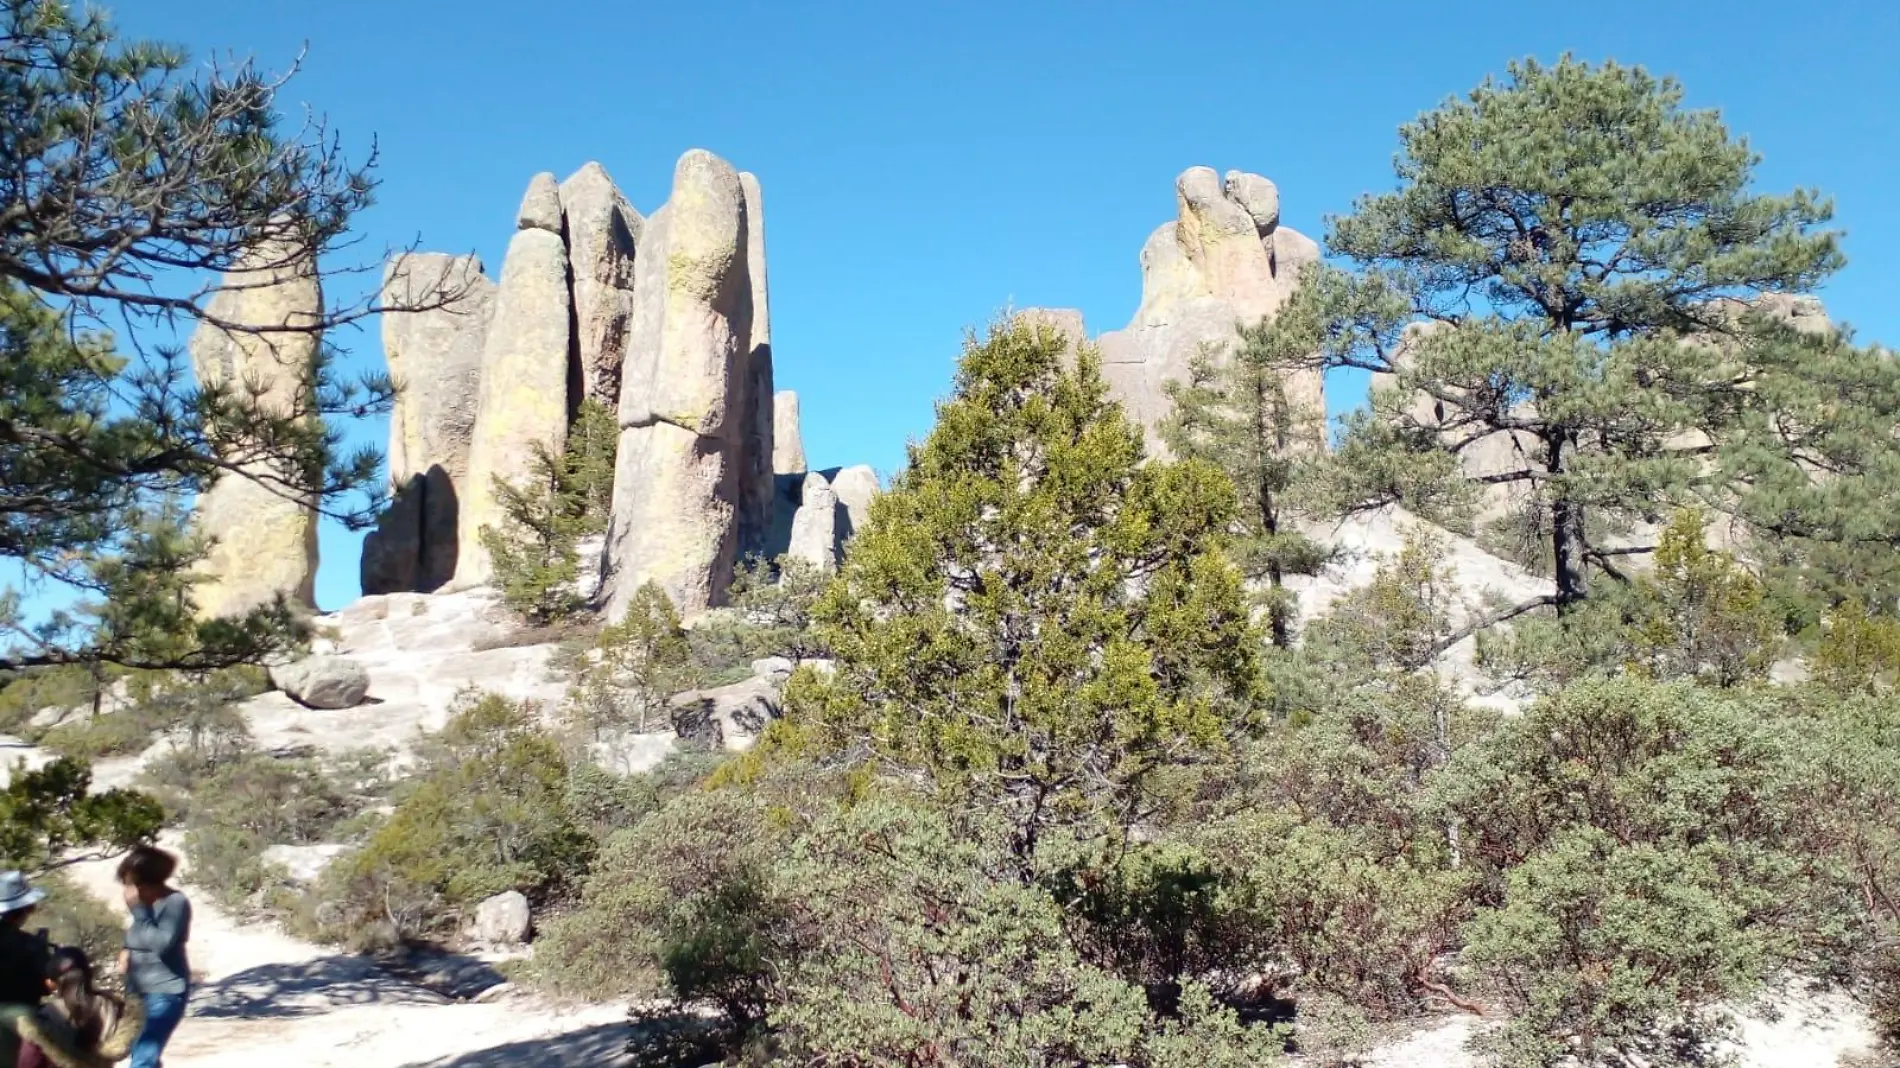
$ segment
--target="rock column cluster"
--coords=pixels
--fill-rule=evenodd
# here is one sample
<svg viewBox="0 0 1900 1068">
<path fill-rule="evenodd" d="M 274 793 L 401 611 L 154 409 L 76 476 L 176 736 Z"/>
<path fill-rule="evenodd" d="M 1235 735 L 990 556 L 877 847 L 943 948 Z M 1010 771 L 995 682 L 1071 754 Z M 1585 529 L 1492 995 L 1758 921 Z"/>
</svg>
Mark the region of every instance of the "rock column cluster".
<svg viewBox="0 0 1900 1068">
<path fill-rule="evenodd" d="M 1185 170 L 1176 180 L 1176 217 L 1151 233 L 1140 254 L 1143 283 L 1141 305 L 1127 327 L 1100 335 L 1097 345 L 1109 390 L 1145 431 L 1151 454 L 1167 455 L 1157 429 L 1170 411 L 1167 382 L 1187 379 L 1194 359 L 1205 349 L 1221 352 L 1238 343 L 1237 323 L 1254 323 L 1277 312 L 1297 287 L 1300 269 L 1321 259 L 1316 242 L 1280 222 L 1279 193 L 1274 183 L 1258 175 L 1230 170 L 1224 177 L 1208 167 Z M 1290 401 L 1297 410 L 1323 419 L 1325 401 L 1321 376 L 1314 372 L 1292 374 L 1286 382 Z M 1034 321 L 1045 323 L 1079 341 L 1085 337 L 1080 313 L 1069 309 L 1030 309 L 1022 314 Z"/>
</svg>

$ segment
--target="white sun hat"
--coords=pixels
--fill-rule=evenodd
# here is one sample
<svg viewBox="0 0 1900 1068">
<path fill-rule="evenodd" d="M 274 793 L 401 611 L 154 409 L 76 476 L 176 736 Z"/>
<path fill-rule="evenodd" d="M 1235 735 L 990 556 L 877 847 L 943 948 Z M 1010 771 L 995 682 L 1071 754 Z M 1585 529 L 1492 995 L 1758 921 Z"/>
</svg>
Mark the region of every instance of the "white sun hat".
<svg viewBox="0 0 1900 1068">
<path fill-rule="evenodd" d="M 11 913 L 39 904 L 47 897 L 45 891 L 31 886 L 24 875 L 18 871 L 0 872 L 0 915 Z"/>
</svg>

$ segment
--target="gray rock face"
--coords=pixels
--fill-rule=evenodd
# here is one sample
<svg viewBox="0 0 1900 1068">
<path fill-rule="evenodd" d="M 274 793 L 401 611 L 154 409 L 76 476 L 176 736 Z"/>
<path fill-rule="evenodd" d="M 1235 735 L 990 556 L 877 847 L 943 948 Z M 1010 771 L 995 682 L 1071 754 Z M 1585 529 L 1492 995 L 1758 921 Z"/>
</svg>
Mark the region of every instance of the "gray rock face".
<svg viewBox="0 0 1900 1068">
<path fill-rule="evenodd" d="M 776 393 L 772 348 L 762 192 L 756 176 L 742 171 L 739 177 L 745 208 L 744 214 L 749 327 L 745 368 L 747 379 L 743 402 L 743 435 L 740 445 L 741 482 L 739 504 L 739 536 L 741 554 L 759 553 L 770 533 L 774 518 L 774 501 Z"/>
<path fill-rule="evenodd" d="M 477 938 L 488 946 L 510 946 L 524 944 L 533 930 L 529 903 L 526 897 L 518 891 L 508 891 L 483 900 L 477 908 L 475 927 Z"/>
<path fill-rule="evenodd" d="M 1320 258 L 1316 243 L 1281 224 L 1278 188 L 1261 176 L 1234 171 L 1222 178 L 1209 168 L 1191 168 L 1177 179 L 1177 218 L 1152 232 L 1142 251 L 1143 293 L 1141 306 L 1127 327 L 1101 335 L 1099 344 L 1105 379 L 1128 413 L 1145 427 L 1151 453 L 1167 454 L 1156 429 L 1171 407 L 1165 391 L 1167 381 L 1185 379 L 1194 358 L 1206 347 L 1223 351 L 1238 341 L 1237 322 L 1256 322 L 1277 312 L 1296 287 L 1299 268 Z M 1302 410 L 1323 418 L 1324 400 L 1320 375 L 1301 373 L 1287 382 L 1291 401 Z M 1316 425 L 1313 448 L 1324 442 Z"/>
<path fill-rule="evenodd" d="M 314 259 L 305 251 L 276 244 L 253 249 L 225 278 L 207 308 L 213 318 L 247 327 L 278 328 L 266 333 L 224 330 L 207 322 L 197 327 L 188 349 L 201 387 L 209 389 L 222 384 L 242 391 L 247 383 L 261 385 L 260 406 L 283 416 L 312 411 L 307 384 L 320 341 L 317 333 L 283 332 L 282 327 L 314 326 L 322 316 L 323 302 Z M 318 563 L 318 519 L 314 501 L 287 496 L 281 486 L 297 482 L 300 473 L 276 470 L 259 460 L 240 473 L 226 474 L 197 499 L 195 517 L 197 529 L 212 540 L 211 549 L 194 569 L 206 578 L 193 590 L 198 612 L 205 617 L 238 615 L 284 596 L 293 606 L 314 607 L 314 578 Z"/>
<path fill-rule="evenodd" d="M 796 666 L 790 658 L 775 656 L 753 660 L 750 666 L 755 677 L 777 682 L 782 682 L 792 674 Z"/>
<path fill-rule="evenodd" d="M 318 656 L 271 668 L 269 674 L 273 685 L 300 704 L 316 709 L 333 710 L 353 708 L 362 703 L 367 695 L 370 680 L 367 671 L 360 663 L 343 657 Z"/>
<path fill-rule="evenodd" d="M 533 177 L 518 210 L 517 230 L 538 229 L 560 236 L 564 232 L 560 189 L 554 175 L 548 172 L 542 172 Z"/>
<path fill-rule="evenodd" d="M 390 506 L 364 543 L 361 578 L 364 594 L 436 590 L 454 578 L 458 555 L 459 498 L 467 482 L 468 463 L 479 399 L 484 344 L 494 309 L 496 285 L 485 276 L 478 257 L 425 253 L 399 257 L 386 265 L 381 300 L 386 308 L 427 310 L 385 312 L 382 325 L 384 351 L 390 373 L 402 388 L 391 414 L 388 465 L 392 494 Z"/>
<path fill-rule="evenodd" d="M 565 445 L 569 411 L 570 329 L 566 249 L 559 233 L 538 226 L 519 229 L 510 243 L 483 352 L 481 382 L 465 486 L 460 487 L 456 587 L 464 588 L 490 581 L 493 565 L 480 542 L 481 528 L 501 525 L 503 515 L 493 488 L 494 480 L 523 485 L 532 475 L 536 445 L 558 454 Z M 524 219 L 553 178 L 539 175 L 522 205 Z"/>
<path fill-rule="evenodd" d="M 821 474 L 813 473 L 806 476 L 799 507 L 793 519 L 787 555 L 828 572 L 836 569 L 840 536 L 838 516 L 840 505 L 836 494 Z"/>
<path fill-rule="evenodd" d="M 806 459 L 801 437 L 798 395 L 792 391 L 777 391 L 773 397 L 774 410 L 772 462 L 775 474 L 803 474 L 806 470 Z"/>
<path fill-rule="evenodd" d="M 678 161 L 670 200 L 647 220 L 635 265 L 633 319 L 619 406 L 620 437 L 607 553 L 609 617 L 621 616 L 633 593 L 650 580 L 665 590 L 683 616 L 694 616 L 723 601 L 743 545 L 763 542 L 772 519 L 771 394 L 759 392 L 770 376 L 769 344 L 753 322 L 755 306 L 763 303 L 763 278 L 753 276 L 747 193 L 740 176 L 726 161 L 696 149 Z"/>
<path fill-rule="evenodd" d="M 635 251 L 644 220 L 617 188 L 604 168 L 591 161 L 559 185 L 559 203 L 565 219 L 573 293 L 573 315 L 583 394 L 613 409 L 617 408 L 623 363 L 632 316 Z"/>
<path fill-rule="evenodd" d="M 769 679 L 756 677 L 739 683 L 711 689 L 690 691 L 675 696 L 670 701 L 676 734 L 683 741 L 734 751 L 742 751 L 751 747 L 769 722 L 779 715 L 782 707 L 777 686 Z"/>
<path fill-rule="evenodd" d="M 868 521 L 868 511 L 871 500 L 881 491 L 876 474 L 869 465 L 858 465 L 826 473 L 828 485 L 845 511 L 848 528 L 839 535 L 841 541 L 863 527 Z"/>
</svg>

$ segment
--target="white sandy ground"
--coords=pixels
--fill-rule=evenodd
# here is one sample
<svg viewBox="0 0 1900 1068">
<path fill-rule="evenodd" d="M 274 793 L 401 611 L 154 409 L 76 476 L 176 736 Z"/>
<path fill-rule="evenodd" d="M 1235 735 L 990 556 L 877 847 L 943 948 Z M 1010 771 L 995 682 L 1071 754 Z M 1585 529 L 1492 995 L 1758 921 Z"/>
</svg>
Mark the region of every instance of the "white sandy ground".
<svg viewBox="0 0 1900 1068">
<path fill-rule="evenodd" d="M 624 1063 L 624 1005 L 563 1006 L 522 994 L 481 1002 L 455 1002 L 355 957 L 296 940 L 270 924 L 240 923 L 194 895 L 193 966 L 202 977 L 188 1017 L 166 1055 L 169 1068 L 482 1068 L 603 1068 Z M 359 660 L 371 674 L 370 704 L 340 712 L 306 710 L 278 694 L 266 694 L 242 706 L 260 745 L 338 751 L 372 745 L 402 748 L 422 730 L 440 727 L 457 692 L 468 686 L 557 704 L 565 685 L 549 673 L 552 646 L 485 648 L 504 636 L 492 592 L 477 592 L 366 598 L 319 621 L 333 633 L 322 649 Z M 1801 997 L 1784 1005 L 1781 1019 L 1744 1018 L 1740 1068 L 1833 1068 L 1841 1055 L 1867 1048 L 1871 1040 L 1866 1013 L 1848 999 Z M 1396 552 L 1412 519 L 1400 511 L 1353 519 L 1316 533 L 1349 552 L 1331 573 L 1297 588 L 1307 617 L 1371 577 L 1381 555 Z M 1477 1068 L 1478 1060 L 1462 1048 L 1478 1022 L 1465 1015 L 1427 1022 L 1409 1036 L 1376 1050 L 1366 1068 Z M 1540 581 L 1461 538 L 1450 537 L 1447 565 L 1472 603 L 1488 593 L 1513 600 L 1543 590 Z M 76 865 L 77 879 L 116 909 L 120 903 L 110 861 Z M 94 776 L 99 786 L 127 785 L 154 750 L 138 757 L 100 762 Z M 13 738 L 0 737 L 0 781 L 17 758 L 37 767 L 47 755 Z M 1445 670 L 1455 680 L 1469 679 L 1470 641 L 1448 654 Z M 320 865 L 322 847 L 304 847 L 305 860 Z"/>
</svg>

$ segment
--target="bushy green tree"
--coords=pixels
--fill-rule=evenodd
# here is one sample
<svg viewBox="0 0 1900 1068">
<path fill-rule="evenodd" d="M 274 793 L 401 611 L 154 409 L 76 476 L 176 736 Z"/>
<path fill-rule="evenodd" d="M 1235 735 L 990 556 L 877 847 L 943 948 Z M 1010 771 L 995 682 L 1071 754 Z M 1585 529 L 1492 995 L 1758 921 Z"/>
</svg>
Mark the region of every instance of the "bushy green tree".
<svg viewBox="0 0 1900 1068">
<path fill-rule="evenodd" d="M 69 851 L 90 850 L 106 855 L 152 839 L 163 825 L 164 811 L 154 799 L 140 792 L 115 788 L 96 793 L 91 790 L 91 769 L 84 761 L 62 757 L 30 770 L 17 761 L 0 796 L 0 863 L 13 870 L 43 871 L 67 860 Z"/>
<path fill-rule="evenodd" d="M 651 581 L 635 592 L 621 621 L 603 629 L 568 694 L 567 710 L 574 723 L 598 740 L 611 732 L 633 731 L 642 733 L 666 728 L 670 722 L 667 714 L 669 697 L 691 688 L 693 673 L 686 635 L 669 597 Z"/>
<path fill-rule="evenodd" d="M 196 388 L 179 353 L 160 340 L 171 327 L 208 323 L 264 343 L 288 331 L 315 335 L 378 309 L 366 303 L 330 303 L 306 321 L 266 327 L 223 320 L 207 279 L 237 267 L 334 272 L 353 217 L 371 202 L 375 182 L 368 168 L 351 166 L 320 122 L 286 131 L 276 111 L 281 80 L 247 66 L 198 72 L 179 48 L 119 39 L 105 15 L 58 0 L 6 0 L 0 4 L 0 129 L 0 294 L 0 557 L 79 605 L 46 618 L 22 603 L 21 586 L 0 592 L 0 668 L 103 661 L 137 666 L 206 669 L 254 661 L 301 638 L 300 624 L 283 605 L 268 605 L 238 620 L 199 620 L 191 608 L 186 570 L 204 548 L 184 527 L 181 504 L 220 478 L 247 478 L 351 524 L 370 520 L 376 481 L 374 450 L 345 451 L 328 417 L 366 414 L 386 404 L 392 389 L 384 377 L 344 380 L 329 349 L 321 347 L 295 400 L 268 403 L 245 381 Z"/>
<path fill-rule="evenodd" d="M 1046 828 L 1075 822 L 1112 831 L 1142 818 L 1144 784 L 1158 771 L 1214 751 L 1251 724 L 1260 687 L 1256 637 L 1250 629 L 1239 575 L 1221 549 L 1235 510 L 1231 488 L 1219 471 L 1201 462 L 1143 464 L 1140 434 L 1108 399 L 1092 352 L 1065 368 L 1065 341 L 1054 331 L 1017 322 L 995 326 L 984 341 L 968 340 L 951 398 L 939 405 L 937 425 L 855 537 L 853 553 L 815 612 L 821 638 L 836 654 L 835 673 L 803 673 L 788 695 L 795 723 L 841 748 L 861 747 L 881 766 L 925 772 L 944 794 L 1009 813 L 1018 861 L 1027 867 Z"/>
<path fill-rule="evenodd" d="M 484 526 L 477 535 L 491 558 L 503 602 L 534 625 L 551 623 L 578 614 L 587 604 L 578 586 L 580 575 L 580 539 L 604 532 L 610 515 L 617 424 L 604 405 L 590 398 L 582 403 L 562 452 L 557 456 L 540 443 L 534 445 L 529 478 L 517 486 L 496 477 L 493 487 L 502 516 L 500 526 Z"/>
<path fill-rule="evenodd" d="M 359 848 L 336 859 L 325 871 L 319 892 L 310 909 L 317 933 L 331 940 L 362 942 L 406 939 L 445 931 L 483 899 L 511 889 L 542 903 L 579 886 L 595 847 L 567 806 L 569 766 L 556 741 L 537 726 L 533 709 L 498 696 L 467 694 L 441 731 L 425 737 L 417 748 L 422 767 L 398 792 L 394 809 Z"/>
<path fill-rule="evenodd" d="M 1287 393 L 1285 368 L 1319 349 L 1323 325 L 1312 302 L 1295 302 L 1276 318 L 1242 328 L 1240 345 L 1230 354 L 1203 351 L 1193 363 L 1189 380 L 1167 385 L 1174 407 L 1163 428 L 1164 438 L 1176 456 L 1206 461 L 1223 469 L 1240 497 L 1229 553 L 1249 581 L 1260 585 L 1274 644 L 1285 649 L 1293 643 L 1297 601 L 1283 584 L 1288 575 L 1315 575 L 1324 567 L 1330 553 L 1294 525 L 1301 514 L 1291 493 L 1309 465 L 1303 461 L 1326 444 L 1325 412 L 1300 410 Z"/>
<path fill-rule="evenodd" d="M 738 567 L 728 593 L 728 608 L 698 620 L 689 636 L 695 662 L 707 677 L 744 670 L 749 676 L 751 660 L 775 656 L 797 661 L 824 657 L 829 653 L 814 626 L 813 611 L 832 576 L 811 562 L 784 555 L 773 562 L 750 557 Z"/>
<path fill-rule="evenodd" d="M 1402 128 L 1396 192 L 1365 197 L 1331 228 L 1329 248 L 1363 268 L 1355 277 L 1321 269 L 1298 300 L 1318 303 L 1329 337 L 1313 363 L 1392 376 L 1372 411 L 1350 420 L 1327 482 L 1344 508 L 1401 501 L 1458 522 L 1481 490 L 1507 487 L 1542 510 L 1536 525 L 1553 569 L 1551 592 L 1499 615 L 1550 604 L 1571 610 L 1590 594 L 1595 576 L 1624 577 L 1630 559 L 1654 550 L 1639 531 L 1669 505 L 1704 505 L 1780 536 L 1839 542 L 1891 539 L 1893 494 L 1875 489 L 1900 471 L 1890 430 L 1900 397 L 1900 368 L 1838 332 L 1806 333 L 1743 305 L 1766 294 L 1807 291 L 1842 263 L 1826 202 L 1810 191 L 1768 196 L 1751 189 L 1757 156 L 1710 112 L 1685 109 L 1679 85 L 1632 68 L 1564 60 L 1551 67 L 1527 61 Z M 1466 475 L 1460 458 L 1508 435 L 1524 450 L 1524 461 L 1494 474 Z M 1446 327 L 1405 334 L 1416 320 Z"/>
</svg>

